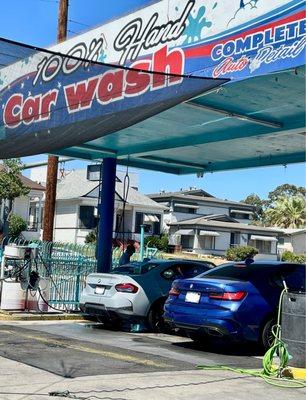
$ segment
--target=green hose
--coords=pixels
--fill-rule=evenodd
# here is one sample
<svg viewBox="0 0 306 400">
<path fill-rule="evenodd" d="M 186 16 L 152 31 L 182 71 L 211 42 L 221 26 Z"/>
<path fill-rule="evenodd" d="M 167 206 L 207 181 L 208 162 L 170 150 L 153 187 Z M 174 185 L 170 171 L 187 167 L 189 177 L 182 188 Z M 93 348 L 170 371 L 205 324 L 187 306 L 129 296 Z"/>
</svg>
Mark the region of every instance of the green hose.
<svg viewBox="0 0 306 400">
<path fill-rule="evenodd" d="M 281 308 L 284 295 L 287 291 L 286 287 L 281 293 L 279 303 L 277 319 L 277 324 L 272 329 L 272 333 L 274 337 L 274 341 L 271 347 L 265 354 L 263 360 L 263 370 L 253 369 L 245 369 L 233 368 L 225 366 L 209 366 L 201 365 L 197 366 L 197 369 L 210 370 L 217 370 L 230 371 L 261 378 L 265 380 L 265 382 L 278 387 L 291 388 L 305 388 L 306 384 L 305 381 L 287 378 L 283 378 L 283 371 L 286 367 L 290 358 L 286 345 L 281 338 Z M 274 358 L 277 354 L 279 358 L 279 363 L 276 367 Z"/>
</svg>

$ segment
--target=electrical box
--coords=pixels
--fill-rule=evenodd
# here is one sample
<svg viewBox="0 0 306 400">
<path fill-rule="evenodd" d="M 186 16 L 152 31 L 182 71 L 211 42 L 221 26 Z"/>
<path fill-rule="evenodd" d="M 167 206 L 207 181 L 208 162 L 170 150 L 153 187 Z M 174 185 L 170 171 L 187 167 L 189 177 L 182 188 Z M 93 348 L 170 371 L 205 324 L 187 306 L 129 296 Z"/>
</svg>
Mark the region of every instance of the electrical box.
<svg viewBox="0 0 306 400">
<path fill-rule="evenodd" d="M 2 282 L 1 301 L 1 310 L 18 310 L 22 311 L 25 309 L 26 291 L 22 289 L 20 283 L 15 281 L 14 279 L 7 279 L 7 281 Z"/>
</svg>

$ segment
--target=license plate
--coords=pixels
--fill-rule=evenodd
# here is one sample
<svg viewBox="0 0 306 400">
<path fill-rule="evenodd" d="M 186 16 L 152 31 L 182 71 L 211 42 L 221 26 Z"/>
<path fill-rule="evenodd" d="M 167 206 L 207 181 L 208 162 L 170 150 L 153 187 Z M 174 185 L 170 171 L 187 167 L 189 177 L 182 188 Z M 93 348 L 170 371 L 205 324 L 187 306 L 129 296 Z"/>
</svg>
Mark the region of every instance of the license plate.
<svg viewBox="0 0 306 400">
<path fill-rule="evenodd" d="M 193 292 L 187 292 L 186 294 L 185 301 L 188 302 L 195 303 L 199 303 L 201 295 L 199 294 L 201 293 Z"/>
<path fill-rule="evenodd" d="M 104 294 L 105 292 L 105 287 L 101 286 L 97 286 L 95 289 L 95 294 Z"/>
</svg>

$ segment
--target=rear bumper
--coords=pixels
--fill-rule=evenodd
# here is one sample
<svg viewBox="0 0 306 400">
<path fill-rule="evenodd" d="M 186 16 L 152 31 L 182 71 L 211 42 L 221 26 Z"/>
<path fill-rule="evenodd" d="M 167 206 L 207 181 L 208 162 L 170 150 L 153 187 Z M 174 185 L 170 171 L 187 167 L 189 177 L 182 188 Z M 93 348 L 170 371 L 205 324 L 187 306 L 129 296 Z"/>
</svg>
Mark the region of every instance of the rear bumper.
<svg viewBox="0 0 306 400">
<path fill-rule="evenodd" d="M 120 309 L 116 308 L 107 307 L 103 304 L 89 303 L 81 303 L 80 308 L 81 312 L 86 316 L 87 315 L 93 317 L 97 317 L 103 320 L 108 321 L 112 321 L 125 320 L 129 321 L 138 320 L 144 317 L 133 314 L 133 308 L 130 306 L 125 307 Z"/>
<path fill-rule="evenodd" d="M 193 310 L 189 307 L 181 306 L 174 306 L 166 303 L 165 308 L 164 318 L 167 323 L 174 328 L 179 328 L 190 332 L 217 337 L 230 337 L 235 340 L 240 340 L 243 336 L 243 328 L 235 318 L 235 316 L 233 312 L 229 310 L 219 310 L 219 311 L 207 309 L 205 310 Z"/>
<path fill-rule="evenodd" d="M 182 322 L 177 322 L 170 318 L 164 317 L 165 321 L 173 328 L 179 328 L 184 330 L 188 332 L 196 332 L 200 334 L 210 336 L 222 338 L 220 337 L 230 337 L 235 340 L 239 340 L 242 336 L 241 334 L 241 330 L 238 326 L 234 326 L 234 324 L 228 321 L 208 320 L 202 323 L 198 324 L 190 324 Z"/>
</svg>

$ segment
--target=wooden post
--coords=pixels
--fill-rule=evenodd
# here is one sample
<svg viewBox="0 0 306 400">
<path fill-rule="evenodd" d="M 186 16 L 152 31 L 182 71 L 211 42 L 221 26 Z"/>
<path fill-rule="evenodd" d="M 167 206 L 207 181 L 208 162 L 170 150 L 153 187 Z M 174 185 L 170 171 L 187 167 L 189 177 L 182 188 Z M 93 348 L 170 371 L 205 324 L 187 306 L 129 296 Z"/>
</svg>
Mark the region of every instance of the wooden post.
<svg viewBox="0 0 306 400">
<path fill-rule="evenodd" d="M 57 39 L 58 43 L 60 43 L 67 39 L 67 35 L 68 15 L 69 0 L 60 0 L 58 14 L 58 28 Z"/>
<path fill-rule="evenodd" d="M 47 177 L 46 184 L 45 205 L 44 212 L 43 235 L 43 241 L 52 241 L 53 239 L 54 218 L 55 210 L 56 197 L 56 193 L 58 170 L 58 157 L 49 155 L 48 158 Z M 58 24 L 57 39 L 58 43 L 66 40 L 67 36 L 68 12 L 69 2 L 68 0 L 60 0 L 58 12 Z"/>
</svg>

